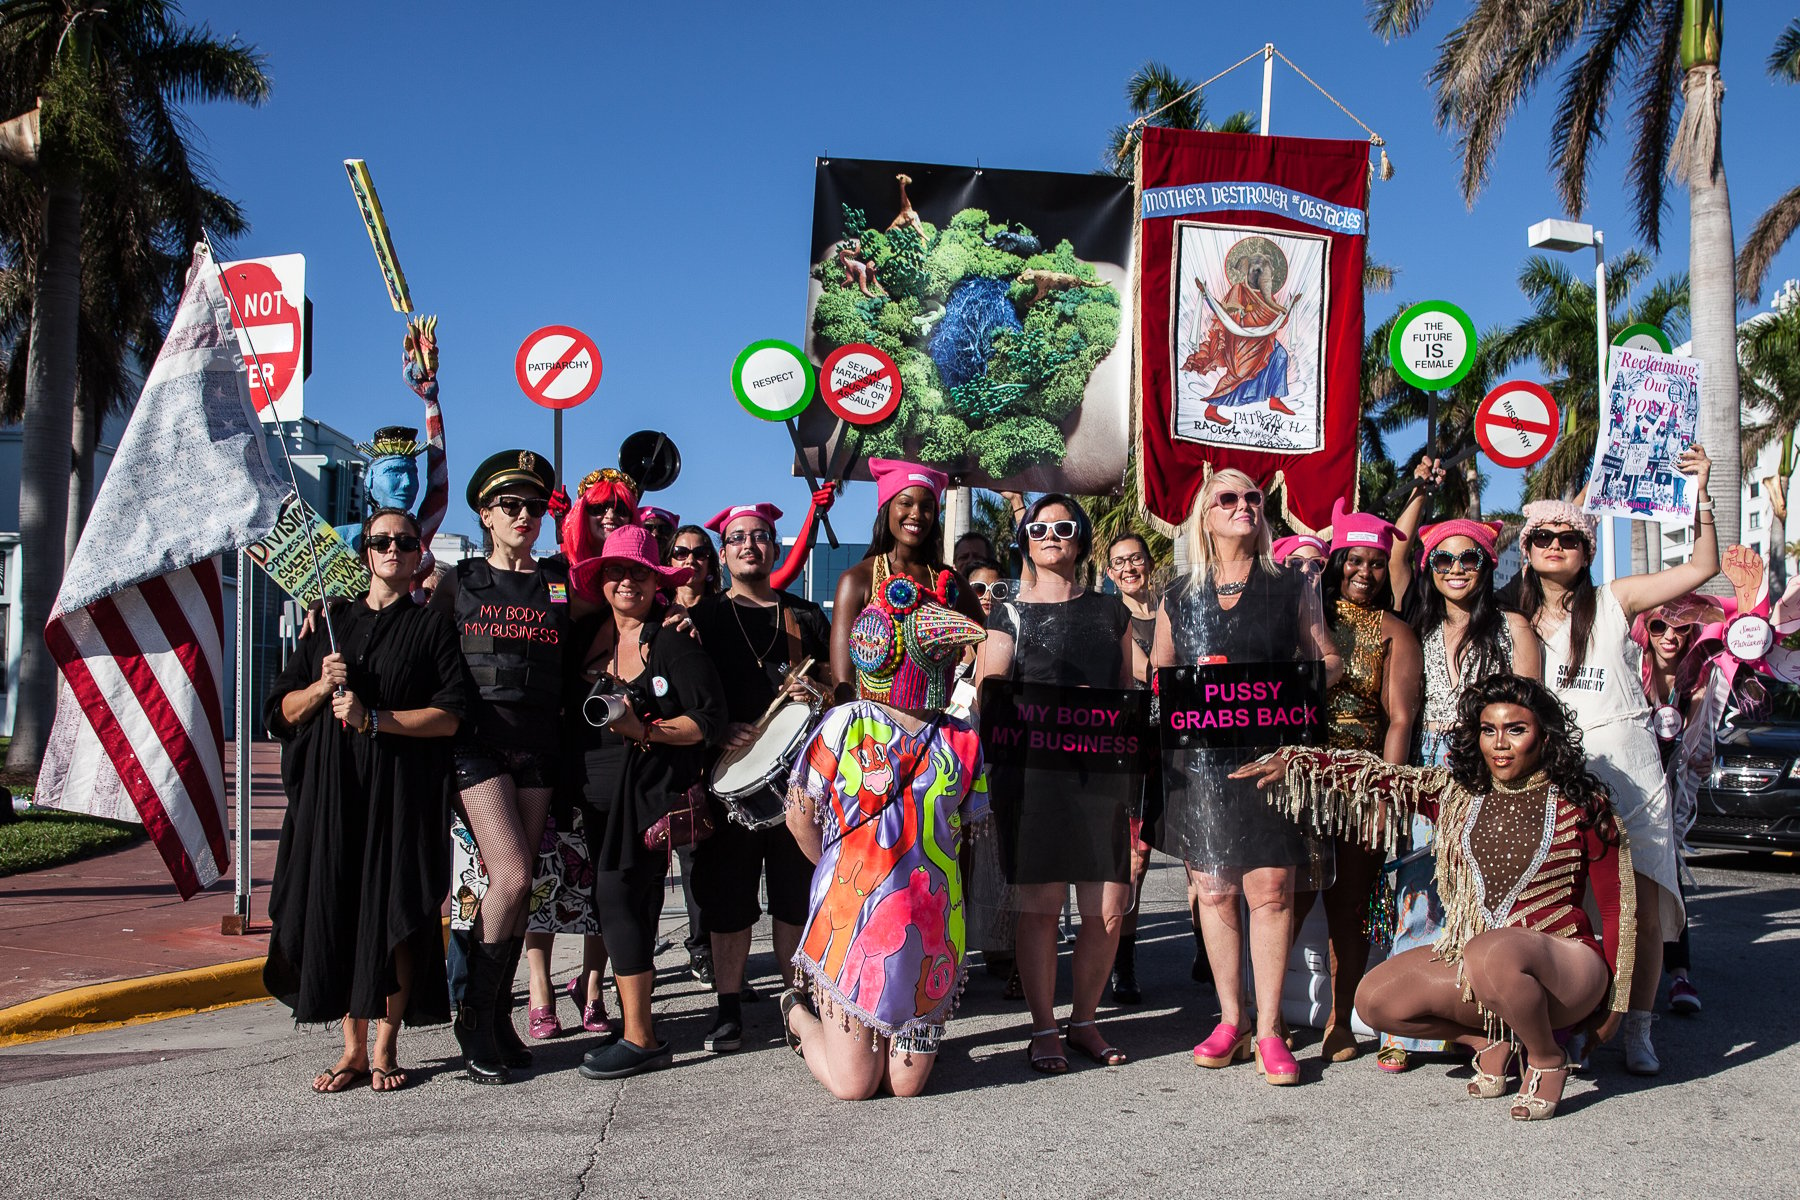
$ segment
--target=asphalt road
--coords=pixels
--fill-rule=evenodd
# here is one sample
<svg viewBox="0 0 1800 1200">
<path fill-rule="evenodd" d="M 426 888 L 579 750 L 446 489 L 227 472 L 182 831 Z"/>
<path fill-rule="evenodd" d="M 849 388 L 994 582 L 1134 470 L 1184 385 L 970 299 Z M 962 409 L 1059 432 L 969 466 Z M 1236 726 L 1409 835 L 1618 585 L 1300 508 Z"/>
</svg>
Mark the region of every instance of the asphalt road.
<svg viewBox="0 0 1800 1200">
<path fill-rule="evenodd" d="M 1196 1069 L 1187 1052 L 1217 1017 L 1212 995 L 1187 979 L 1192 950 L 1173 870 L 1157 870 L 1146 906 L 1142 976 L 1148 1004 L 1102 1022 L 1135 1061 L 1112 1070 L 1079 1064 L 1064 1078 L 1038 1078 L 1025 1068 L 1023 1006 L 1002 1000 L 1001 982 L 977 970 L 925 1098 L 850 1105 L 831 1100 L 782 1045 L 774 999 L 747 1006 L 746 1050 L 717 1058 L 699 1050 L 711 997 L 677 969 L 680 949 L 664 957 L 658 992 L 659 1027 L 678 1049 L 672 1068 L 616 1084 L 579 1078 L 580 1038 L 540 1044 L 536 1071 L 514 1087 L 478 1087 L 458 1075 L 447 1029 L 409 1034 L 402 1044 L 416 1084 L 402 1093 L 313 1096 L 308 1081 L 336 1056 L 336 1031 L 296 1028 L 273 1002 L 0 1052 L 0 1098 L 10 1126 L 4 1192 L 21 1197 L 305 1196 L 756 1197 L 775 1195 L 1119 1196 L 1259 1196 L 1793 1197 L 1800 1194 L 1800 879 L 1794 860 L 1707 854 L 1691 904 L 1703 1016 L 1659 1020 L 1655 1033 L 1666 1071 L 1653 1080 L 1624 1075 L 1617 1052 L 1601 1050 L 1590 1075 L 1572 1080 L 1562 1114 L 1547 1124 L 1511 1123 L 1505 1103 L 1464 1099 L 1465 1070 L 1444 1060 L 1394 1078 L 1367 1059 L 1322 1069 L 1313 1032 L 1302 1036 L 1303 1087 L 1270 1089 L 1247 1063 L 1218 1073 Z M 751 965 L 772 998 L 773 961 L 763 940 Z"/>
</svg>

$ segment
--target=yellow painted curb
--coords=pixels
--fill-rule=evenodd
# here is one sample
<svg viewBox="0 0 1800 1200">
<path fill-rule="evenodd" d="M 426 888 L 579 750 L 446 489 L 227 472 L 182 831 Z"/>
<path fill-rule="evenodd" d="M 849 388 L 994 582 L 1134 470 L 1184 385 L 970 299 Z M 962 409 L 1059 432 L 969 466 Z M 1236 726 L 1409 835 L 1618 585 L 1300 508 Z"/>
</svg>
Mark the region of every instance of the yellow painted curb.
<svg viewBox="0 0 1800 1200">
<path fill-rule="evenodd" d="M 0 1010 L 0 1047 L 21 1045 L 250 1003 L 270 998 L 262 982 L 264 956 L 223 964 L 70 989 Z"/>
</svg>

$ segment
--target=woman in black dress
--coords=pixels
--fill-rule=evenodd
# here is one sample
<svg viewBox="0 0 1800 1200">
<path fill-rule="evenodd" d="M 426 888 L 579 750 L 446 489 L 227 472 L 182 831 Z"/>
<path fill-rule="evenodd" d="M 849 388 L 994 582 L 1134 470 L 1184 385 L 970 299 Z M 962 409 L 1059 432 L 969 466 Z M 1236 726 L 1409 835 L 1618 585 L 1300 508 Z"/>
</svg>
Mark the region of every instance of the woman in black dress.
<svg viewBox="0 0 1800 1200">
<path fill-rule="evenodd" d="M 273 930 L 263 983 L 304 1024 L 342 1019 L 344 1055 L 312 1081 L 316 1092 L 341 1092 L 372 1078 L 375 1091 L 397 1090 L 408 1081 L 396 1058 L 399 1026 L 443 1023 L 449 1019 L 439 912 L 449 882 L 449 790 L 452 739 L 464 711 L 463 667 L 455 636 L 448 623 L 414 604 L 409 591 L 422 554 L 419 525 L 406 511 L 384 507 L 363 522 L 361 544 L 372 577 L 369 592 L 351 603 L 332 605 L 329 634 L 323 624 L 303 636 L 273 685 L 263 713 L 266 725 L 284 743 L 283 776 L 288 798 L 269 904 Z M 378 1022 L 372 1048 L 367 1034 L 370 1020 Z"/>
<path fill-rule="evenodd" d="M 1227 778 L 1228 773 L 1265 752 L 1259 748 L 1165 749 L 1164 758 L 1165 801 L 1159 846 L 1185 861 L 1198 895 L 1205 943 L 1220 1002 L 1221 1019 L 1210 1036 L 1193 1049 L 1196 1064 L 1216 1069 L 1253 1056 L 1270 1084 L 1294 1084 L 1299 1071 L 1281 1035 L 1280 998 L 1292 937 L 1295 891 L 1329 887 L 1333 868 L 1330 840 L 1313 836 L 1267 804 L 1254 786 Z M 1151 661 L 1156 668 L 1225 663 L 1284 663 L 1323 660 L 1327 685 L 1341 673 L 1341 657 L 1324 621 L 1319 591 L 1305 574 L 1274 564 L 1260 487 L 1242 471 L 1217 471 L 1203 484 L 1186 527 L 1191 569 L 1168 587 L 1158 619 Z M 1242 971 L 1244 933 L 1239 914 L 1240 893 L 1249 906 L 1249 942 L 1256 1000 L 1254 1030 L 1245 1014 Z"/>
<path fill-rule="evenodd" d="M 669 856 L 667 843 L 646 845 L 646 834 L 702 775 L 704 744 L 718 740 L 728 723 L 723 689 L 709 656 L 693 638 L 663 625 L 666 609 L 657 589 L 677 586 L 688 577 L 688 568 L 663 568 L 653 536 L 640 526 L 628 526 L 612 532 L 599 556 L 575 565 L 572 583 L 578 595 L 605 607 L 575 625 L 575 644 L 583 649 L 582 670 L 573 673 L 567 693 L 569 768 L 564 775 L 573 800 L 587 808 L 584 822 L 595 872 L 594 897 L 618 992 L 624 1035 L 587 1055 L 580 1070 L 589 1078 L 620 1079 L 660 1065 L 670 1056 L 670 1044 L 656 1036 L 651 1005 L 657 925 Z M 615 699 L 611 714 L 594 691 Z"/>
<path fill-rule="evenodd" d="M 1114 960 L 1124 916 L 1131 904 L 1129 805 L 1122 800 L 1113 812 L 1099 812 L 1088 798 L 1026 785 L 1008 788 L 1004 769 L 994 767 L 993 807 L 1000 830 L 1003 864 L 1018 910 L 1015 957 L 1034 1026 L 1027 1058 L 1041 1073 L 1060 1073 L 1068 1067 L 1055 1017 L 1056 928 L 1069 884 L 1074 883 L 1081 924 L 1073 954 L 1073 993 L 1068 1042 L 1095 1062 L 1115 1066 L 1127 1059 L 1097 1028 L 1095 1014 Z M 993 605 L 977 669 L 978 685 L 989 678 L 1072 687 L 1130 688 L 1133 683 L 1129 615 L 1118 598 L 1083 589 L 1078 577 L 1092 549 L 1092 527 L 1084 510 L 1071 498 L 1053 492 L 1038 499 L 1025 513 L 1019 527 L 1019 548 L 1025 571 L 1017 600 Z"/>
</svg>

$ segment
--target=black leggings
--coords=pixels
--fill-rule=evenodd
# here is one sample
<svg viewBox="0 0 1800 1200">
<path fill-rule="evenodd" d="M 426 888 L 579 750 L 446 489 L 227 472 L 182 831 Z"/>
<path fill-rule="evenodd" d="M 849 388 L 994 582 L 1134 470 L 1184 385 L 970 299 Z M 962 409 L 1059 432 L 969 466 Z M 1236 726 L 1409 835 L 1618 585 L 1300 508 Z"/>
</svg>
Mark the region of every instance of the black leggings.
<svg viewBox="0 0 1800 1200">
<path fill-rule="evenodd" d="M 1691 970 L 1689 931 L 1690 921 L 1684 922 L 1682 930 L 1677 940 L 1664 943 L 1663 968 L 1666 974 L 1678 970 Z M 1688 893 L 1684 882 L 1679 885 L 1685 908 Z"/>
<path fill-rule="evenodd" d="M 647 852 L 641 860 L 623 869 L 594 871 L 594 898 L 604 940 L 616 975 L 631 976 L 654 970 L 654 952 L 663 890 L 668 870 L 667 850 L 659 852 Z"/>
</svg>

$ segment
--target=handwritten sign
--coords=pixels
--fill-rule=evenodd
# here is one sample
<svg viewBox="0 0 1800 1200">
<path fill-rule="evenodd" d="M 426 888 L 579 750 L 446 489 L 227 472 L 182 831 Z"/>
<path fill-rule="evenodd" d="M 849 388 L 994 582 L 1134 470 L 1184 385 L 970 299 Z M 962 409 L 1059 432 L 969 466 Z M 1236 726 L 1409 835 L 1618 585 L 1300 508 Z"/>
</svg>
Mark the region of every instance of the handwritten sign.
<svg viewBox="0 0 1800 1200">
<path fill-rule="evenodd" d="M 1140 690 L 1081 688 L 1014 682 L 992 677 L 983 683 L 980 701 L 982 745 L 989 764 L 1065 771 L 1112 774 L 1141 772 L 1155 747 L 1149 720 L 1149 694 Z"/>
<path fill-rule="evenodd" d="M 321 599 L 317 575 L 323 574 L 326 595 L 351 599 L 369 590 L 370 577 L 364 564 L 329 524 L 297 496 L 290 495 L 283 505 L 273 531 L 245 547 L 245 553 L 291 598 L 304 605 Z"/>
<path fill-rule="evenodd" d="M 1610 377 L 1604 430 L 1597 444 L 1585 509 L 1589 513 L 1656 521 L 1692 520 L 1694 500 L 1693 484 L 1676 467 L 1677 458 L 1695 441 L 1703 366 L 1699 360 L 1615 345 L 1609 352 Z"/>
<path fill-rule="evenodd" d="M 1267 663 L 1226 663 L 1161 669 L 1156 673 L 1164 745 L 1174 748 L 1229 749 L 1289 745 L 1314 745 L 1322 742 L 1324 733 L 1324 665 L 1318 661 Z"/>
</svg>

